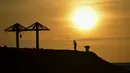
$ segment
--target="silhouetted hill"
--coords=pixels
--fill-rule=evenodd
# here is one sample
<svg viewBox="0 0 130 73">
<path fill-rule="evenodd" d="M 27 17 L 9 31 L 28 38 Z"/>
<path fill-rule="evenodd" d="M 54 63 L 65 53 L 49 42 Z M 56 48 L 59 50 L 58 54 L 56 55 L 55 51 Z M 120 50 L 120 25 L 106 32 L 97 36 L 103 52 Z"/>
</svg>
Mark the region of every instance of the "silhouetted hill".
<svg viewBox="0 0 130 73">
<path fill-rule="evenodd" d="M 117 66 L 106 61 L 96 55 L 96 54 L 92 52 L 70 51 L 72 50 L 42 50 L 42 49 L 38 52 L 34 49 L 21 49 L 9 48 L 11 49 L 5 48 L 1 48 L 0 51 L 1 55 L 0 56 L 1 60 L 0 64 L 1 68 L 1 73 L 9 72 L 14 73 L 130 73 L 127 70 L 119 66 Z"/>
</svg>

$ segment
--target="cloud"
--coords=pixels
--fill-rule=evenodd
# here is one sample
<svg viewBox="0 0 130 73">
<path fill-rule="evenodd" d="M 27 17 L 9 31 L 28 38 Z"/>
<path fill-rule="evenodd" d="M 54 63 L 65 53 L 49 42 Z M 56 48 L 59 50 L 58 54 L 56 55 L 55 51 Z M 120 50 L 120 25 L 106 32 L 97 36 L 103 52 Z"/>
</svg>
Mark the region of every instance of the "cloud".
<svg viewBox="0 0 130 73">
<path fill-rule="evenodd" d="M 96 41 L 109 40 L 126 40 L 130 39 L 130 37 L 109 37 L 107 38 L 87 38 L 77 39 L 77 41 Z"/>
<path fill-rule="evenodd" d="M 113 0 L 115 1 L 111 0 L 104 0 L 100 1 L 100 0 L 99 1 L 95 1 L 91 0 L 92 1 L 82 1 L 77 4 L 86 5 L 94 5 L 107 4 L 111 4 L 120 3 L 122 1 L 118 0 Z"/>
</svg>

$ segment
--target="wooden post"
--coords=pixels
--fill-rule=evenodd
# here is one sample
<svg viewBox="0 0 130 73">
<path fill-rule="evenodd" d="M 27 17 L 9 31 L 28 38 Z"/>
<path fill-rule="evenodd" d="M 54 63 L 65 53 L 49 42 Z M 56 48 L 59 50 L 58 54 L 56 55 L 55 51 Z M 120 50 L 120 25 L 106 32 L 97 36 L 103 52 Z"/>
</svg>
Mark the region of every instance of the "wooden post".
<svg viewBox="0 0 130 73">
<path fill-rule="evenodd" d="M 36 25 L 36 46 L 37 52 L 39 49 L 39 32 L 38 25 Z"/>
<path fill-rule="evenodd" d="M 19 49 L 19 31 L 16 31 L 16 48 Z"/>
<path fill-rule="evenodd" d="M 24 26 L 20 25 L 21 24 L 17 23 L 13 25 L 4 30 L 5 31 L 12 32 L 16 32 L 16 48 L 19 49 L 19 35 L 21 31 L 26 31 Z"/>
</svg>

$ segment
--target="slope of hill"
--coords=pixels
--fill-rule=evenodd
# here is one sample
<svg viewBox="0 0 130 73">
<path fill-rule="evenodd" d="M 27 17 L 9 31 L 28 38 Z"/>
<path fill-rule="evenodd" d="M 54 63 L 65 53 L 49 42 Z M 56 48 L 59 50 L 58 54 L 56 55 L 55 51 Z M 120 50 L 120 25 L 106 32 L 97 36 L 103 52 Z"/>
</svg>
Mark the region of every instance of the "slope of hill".
<svg viewBox="0 0 130 73">
<path fill-rule="evenodd" d="M 1 66 L 0 64 L 2 73 L 9 72 L 7 71 L 14 73 L 129 73 L 126 69 L 119 66 L 117 66 L 106 61 L 96 55 L 95 53 L 91 52 L 74 51 L 68 50 L 46 50 L 42 49 L 38 52 L 34 49 L 20 49 L 10 48 L 12 49 L 6 48 L 1 48 L 0 50 Z"/>
</svg>

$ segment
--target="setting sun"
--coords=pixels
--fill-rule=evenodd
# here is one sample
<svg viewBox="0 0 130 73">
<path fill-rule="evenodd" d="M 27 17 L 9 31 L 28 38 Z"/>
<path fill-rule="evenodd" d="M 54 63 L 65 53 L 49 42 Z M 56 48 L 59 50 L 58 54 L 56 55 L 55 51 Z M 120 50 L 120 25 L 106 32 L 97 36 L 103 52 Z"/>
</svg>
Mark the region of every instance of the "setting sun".
<svg viewBox="0 0 130 73">
<path fill-rule="evenodd" d="M 77 8 L 74 12 L 72 16 L 72 21 L 74 25 L 76 25 L 77 28 L 83 30 L 88 30 L 93 28 L 96 27 L 97 22 L 98 24 L 99 18 L 98 20 L 99 17 L 97 13 L 95 13 L 97 12 L 92 9 L 87 7 L 80 7 L 82 8 Z"/>
</svg>

